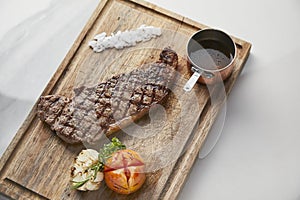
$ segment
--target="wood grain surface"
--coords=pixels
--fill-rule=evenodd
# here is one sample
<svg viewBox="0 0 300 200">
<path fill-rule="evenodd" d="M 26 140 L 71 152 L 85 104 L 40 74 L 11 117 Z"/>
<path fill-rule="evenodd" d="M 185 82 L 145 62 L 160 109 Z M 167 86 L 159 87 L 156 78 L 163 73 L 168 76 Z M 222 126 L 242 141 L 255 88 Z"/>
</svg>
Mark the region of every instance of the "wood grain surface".
<svg viewBox="0 0 300 200">
<path fill-rule="evenodd" d="M 190 76 L 186 64 L 185 46 L 189 37 L 196 31 L 208 27 L 201 24 L 146 2 L 138 0 L 102 0 L 70 50 L 41 95 L 58 94 L 72 97 L 74 88 L 84 85 L 91 86 L 107 79 L 116 74 L 129 72 L 143 64 L 157 60 L 162 49 L 168 46 L 175 50 L 179 56 L 178 77 L 170 95 L 163 105 L 161 115 L 165 117 L 162 124 L 149 122 L 149 115 L 143 118 L 134 126 L 114 134 L 130 148 L 136 150 L 144 157 L 147 164 L 147 178 L 145 184 L 138 192 L 126 196 L 117 194 L 108 189 L 104 183 L 99 191 L 91 192 L 80 192 L 69 189 L 69 172 L 73 158 L 86 146 L 80 145 L 68 145 L 57 137 L 48 127 L 37 118 L 35 105 L 2 157 L 0 164 L 0 193 L 15 199 L 132 199 L 176 199 L 185 181 L 201 147 L 226 97 L 218 95 L 212 103 L 211 95 L 206 86 L 197 84 L 190 94 L 185 94 L 182 89 L 184 83 Z M 162 36 L 144 43 L 140 43 L 136 46 L 122 50 L 109 49 L 101 53 L 95 53 L 89 48 L 88 43 L 96 34 L 103 32 L 110 33 L 138 28 L 142 24 L 151 25 L 162 28 Z M 236 44 L 238 53 L 233 72 L 229 79 L 224 82 L 224 88 L 228 96 L 249 55 L 251 44 L 238 38 L 233 37 Z M 217 94 L 221 88 L 213 87 L 213 92 Z M 160 113 L 157 110 L 154 114 Z"/>
</svg>

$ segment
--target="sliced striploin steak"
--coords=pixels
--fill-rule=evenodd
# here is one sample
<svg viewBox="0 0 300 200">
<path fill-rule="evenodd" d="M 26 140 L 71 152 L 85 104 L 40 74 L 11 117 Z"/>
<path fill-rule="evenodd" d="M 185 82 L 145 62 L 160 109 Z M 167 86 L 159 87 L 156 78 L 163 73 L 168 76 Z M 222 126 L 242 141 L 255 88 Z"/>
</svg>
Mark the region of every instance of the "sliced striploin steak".
<svg viewBox="0 0 300 200">
<path fill-rule="evenodd" d="M 55 131 L 57 135 L 65 141 L 69 143 L 87 142 L 92 144 L 99 140 L 103 134 L 108 135 L 119 130 L 123 127 L 140 118 L 149 111 L 150 107 L 162 101 L 168 94 L 174 78 L 175 78 L 175 72 L 178 62 L 178 58 L 176 52 L 166 47 L 160 54 L 160 59 L 156 62 L 142 65 L 141 67 L 126 74 L 121 74 L 113 77 L 104 82 L 99 84 L 94 87 L 81 87 L 74 89 L 75 96 L 71 99 L 63 96 L 53 95 L 44 96 L 40 97 L 37 108 L 37 114 L 41 120 L 50 125 L 51 130 Z"/>
</svg>

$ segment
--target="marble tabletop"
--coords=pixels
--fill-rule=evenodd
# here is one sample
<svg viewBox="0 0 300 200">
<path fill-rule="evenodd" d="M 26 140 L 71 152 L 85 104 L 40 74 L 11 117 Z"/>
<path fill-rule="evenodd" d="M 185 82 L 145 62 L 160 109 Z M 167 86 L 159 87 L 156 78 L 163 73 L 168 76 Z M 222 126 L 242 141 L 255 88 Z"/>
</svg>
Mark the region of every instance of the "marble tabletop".
<svg viewBox="0 0 300 200">
<path fill-rule="evenodd" d="M 254 200 L 267 199 L 278 200 L 300 200 L 300 129 L 298 125 L 300 110 L 300 81 L 299 76 L 300 28 L 299 24 L 300 14 L 300 1 L 296 0 L 281 1 L 261 0 L 246 1 L 234 0 L 223 1 L 217 0 L 188 2 L 177 0 L 148 0 L 153 3 L 210 26 L 221 29 L 231 34 L 251 42 L 253 46 L 244 70 L 239 78 L 228 99 L 225 109 L 221 114 L 197 160 L 178 199 L 205 200 L 233 199 Z M 25 1 L 11 0 L 9 1 L 0 1 L 0 129 L 1 136 L 0 145 L 0 156 L 4 152 L 16 132 L 85 24 L 98 3 L 98 0 L 29 0 Z"/>
</svg>

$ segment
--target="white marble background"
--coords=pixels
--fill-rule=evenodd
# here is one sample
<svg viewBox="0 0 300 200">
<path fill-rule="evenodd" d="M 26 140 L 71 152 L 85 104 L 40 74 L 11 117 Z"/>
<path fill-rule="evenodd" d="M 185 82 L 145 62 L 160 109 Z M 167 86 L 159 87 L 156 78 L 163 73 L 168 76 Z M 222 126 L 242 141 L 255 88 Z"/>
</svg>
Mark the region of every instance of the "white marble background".
<svg viewBox="0 0 300 200">
<path fill-rule="evenodd" d="M 206 153 L 202 151 L 201 158 L 197 160 L 179 199 L 212 200 L 228 199 L 245 200 L 300 200 L 300 130 L 299 126 L 300 100 L 300 67 L 299 63 L 300 41 L 300 28 L 299 24 L 300 14 L 300 0 L 259 1 L 231 0 L 226 1 L 214 0 L 207 1 L 149 0 L 163 7 L 213 27 L 223 29 L 229 33 L 247 40 L 253 44 L 251 55 L 242 74 L 228 99 L 225 125 L 219 141 L 211 153 L 205 157 Z M 57 68 L 98 3 L 98 0 L 28 0 L 24 1 L 16 0 L 0 1 L 0 156 L 4 151 L 26 117 L 32 106 Z M 213 130 L 211 143 L 218 136 Z M 209 142 L 207 149 L 211 146 Z"/>
</svg>

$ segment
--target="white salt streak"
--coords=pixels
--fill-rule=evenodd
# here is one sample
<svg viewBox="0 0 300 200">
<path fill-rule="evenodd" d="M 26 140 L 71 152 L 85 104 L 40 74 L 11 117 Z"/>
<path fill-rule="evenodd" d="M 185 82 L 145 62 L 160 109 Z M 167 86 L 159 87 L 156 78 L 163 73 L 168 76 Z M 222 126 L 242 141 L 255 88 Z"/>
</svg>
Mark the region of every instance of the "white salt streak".
<svg viewBox="0 0 300 200">
<path fill-rule="evenodd" d="M 112 33 L 110 36 L 107 36 L 105 32 L 96 35 L 93 40 L 89 41 L 89 46 L 96 52 L 101 52 L 109 48 L 124 49 L 122 48 L 134 46 L 138 43 L 148 41 L 161 35 L 161 29 L 156 27 L 151 26 L 141 25 L 140 27 L 135 30 L 127 30 L 123 32 L 119 31 L 115 34 Z"/>
</svg>

